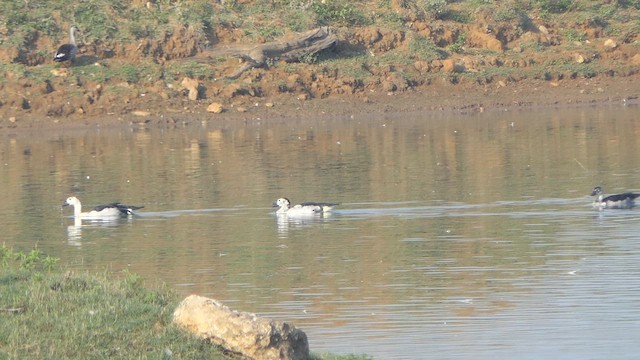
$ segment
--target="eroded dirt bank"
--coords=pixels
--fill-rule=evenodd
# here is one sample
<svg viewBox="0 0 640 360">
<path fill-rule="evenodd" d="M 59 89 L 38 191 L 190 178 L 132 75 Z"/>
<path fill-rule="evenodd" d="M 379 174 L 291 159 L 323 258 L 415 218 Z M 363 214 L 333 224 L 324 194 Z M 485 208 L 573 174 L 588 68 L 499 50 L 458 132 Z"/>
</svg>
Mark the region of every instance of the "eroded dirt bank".
<svg viewBox="0 0 640 360">
<path fill-rule="evenodd" d="M 205 121 L 213 122 L 221 120 L 294 119 L 304 117 L 327 116 L 356 116 L 361 119 L 365 115 L 382 115 L 386 113 L 421 112 L 457 112 L 508 111 L 541 107 L 562 107 L 608 105 L 629 105 L 638 104 L 640 89 L 638 75 L 621 78 L 602 78 L 569 80 L 557 82 L 541 81 L 500 85 L 494 84 L 484 86 L 443 84 L 429 86 L 416 90 L 399 93 L 371 91 L 360 95 L 336 95 L 321 99 L 302 99 L 294 95 L 282 95 L 272 98 L 256 99 L 251 103 L 228 106 L 221 114 L 208 111 L 211 99 L 191 101 L 187 98 L 165 99 L 141 96 L 138 100 L 125 103 L 115 103 L 104 109 L 104 114 L 70 114 L 66 116 L 49 116 L 35 112 L 23 112 L 4 114 L 0 120 L 0 131 L 8 133 L 22 129 L 83 128 L 117 126 L 155 126 L 164 127 L 187 126 Z"/>
<path fill-rule="evenodd" d="M 259 3 L 247 0 L 231 5 L 192 2 L 190 9 L 199 4 L 211 12 L 194 11 L 207 26 L 195 27 L 194 22 L 167 21 L 162 28 L 153 30 L 159 18 L 176 16 L 180 3 L 132 2 L 118 14 L 117 33 L 101 36 L 86 19 L 85 34 L 78 37 L 79 50 L 75 65 L 67 67 L 54 64 L 48 54 L 63 40 L 39 30 L 31 30 L 27 46 L 3 49 L 0 53 L 0 71 L 4 76 L 0 84 L 0 131 L 28 128 L 135 125 L 170 126 L 204 120 L 343 115 L 414 111 L 485 111 L 494 109 L 635 102 L 640 94 L 640 57 L 637 27 L 632 20 L 639 10 L 634 7 L 610 4 L 591 9 L 585 6 L 557 9 L 555 14 L 534 6 L 515 11 L 512 5 L 503 2 L 474 8 L 471 2 L 448 2 L 444 13 L 431 17 L 404 2 L 355 2 L 337 8 L 350 11 L 352 24 L 318 3 L 315 13 L 274 2 L 262 12 L 256 12 Z M 332 48 L 292 63 L 273 58 L 234 77 L 242 62 L 220 50 L 251 47 L 281 38 L 259 34 L 281 31 L 292 14 L 310 16 L 302 28 L 307 29 L 326 23 L 338 40 Z M 62 29 L 69 25 L 56 16 L 56 25 Z M 146 18 L 146 31 L 134 25 Z M 11 35 L 9 29 L 0 26 L 0 33 Z M 360 23 L 358 13 L 368 18 Z M 328 22 L 324 15 L 338 17 Z M 144 17 L 129 19 L 131 13 Z M 598 18 L 607 13 L 606 21 Z"/>
</svg>

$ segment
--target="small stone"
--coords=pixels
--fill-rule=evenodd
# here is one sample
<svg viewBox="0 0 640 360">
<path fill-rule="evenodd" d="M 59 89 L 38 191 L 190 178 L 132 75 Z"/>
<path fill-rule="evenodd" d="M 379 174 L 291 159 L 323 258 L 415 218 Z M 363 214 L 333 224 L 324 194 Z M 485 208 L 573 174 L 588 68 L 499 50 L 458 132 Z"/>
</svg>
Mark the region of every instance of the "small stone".
<svg viewBox="0 0 640 360">
<path fill-rule="evenodd" d="M 545 26 L 541 25 L 538 28 L 539 31 L 545 35 L 549 35 L 549 31 L 548 30 Z"/>
<path fill-rule="evenodd" d="M 207 111 L 213 113 L 218 114 L 223 112 L 224 110 L 222 104 L 215 102 L 213 103 L 212 103 L 207 107 Z"/>
<path fill-rule="evenodd" d="M 384 91 L 390 93 L 388 92 L 393 92 L 397 90 L 398 88 L 396 84 L 392 81 L 388 79 L 384 79 L 386 80 L 382 82 L 382 86 Z"/>
<path fill-rule="evenodd" d="M 8 119 L 11 123 L 15 123 L 17 121 L 16 117 L 12 116 L 13 117 L 9 117 Z"/>
<path fill-rule="evenodd" d="M 198 92 L 197 88 L 191 88 L 190 90 L 189 88 L 188 99 L 192 101 L 196 101 L 198 98 Z"/>
<path fill-rule="evenodd" d="M 69 71 L 65 68 L 61 68 L 59 69 L 52 69 L 51 72 L 52 75 L 58 77 L 65 77 L 69 75 Z"/>
<path fill-rule="evenodd" d="M 242 112 L 241 113 L 247 112 L 247 109 L 244 107 L 240 106 L 236 108 L 237 113 L 238 112 Z"/>
<path fill-rule="evenodd" d="M 574 59 L 577 63 L 581 64 L 585 62 L 585 58 L 580 54 L 576 53 L 575 55 L 574 53 Z"/>
<path fill-rule="evenodd" d="M 198 80 L 186 77 L 181 81 L 181 85 L 184 89 L 197 88 L 198 86 Z"/>
<path fill-rule="evenodd" d="M 452 59 L 446 59 L 442 61 L 443 66 L 442 70 L 447 73 L 459 73 L 464 71 L 464 66 L 460 64 L 458 64 Z"/>
<path fill-rule="evenodd" d="M 604 46 L 610 49 L 614 49 L 618 46 L 616 41 L 610 38 L 604 42 Z"/>
<path fill-rule="evenodd" d="M 427 73 L 431 71 L 431 65 L 429 62 L 425 61 L 415 61 L 413 65 L 416 70 L 422 74 Z"/>
<path fill-rule="evenodd" d="M 189 100 L 194 101 L 198 100 L 198 89 L 199 85 L 198 80 L 186 77 L 181 81 L 181 87 L 184 89 L 188 90 L 188 96 Z"/>
<path fill-rule="evenodd" d="M 139 110 L 134 110 L 133 112 L 132 110 L 132 115 L 137 116 L 143 117 L 146 116 L 150 116 L 150 112 L 149 111 Z"/>
<path fill-rule="evenodd" d="M 274 103 L 270 102 L 268 102 L 264 104 L 266 105 L 264 106 L 269 107 L 274 107 Z"/>
<path fill-rule="evenodd" d="M 304 93 L 300 94 L 297 97 L 298 100 L 302 100 L 304 101 L 309 99 L 309 98 L 308 94 Z"/>
</svg>

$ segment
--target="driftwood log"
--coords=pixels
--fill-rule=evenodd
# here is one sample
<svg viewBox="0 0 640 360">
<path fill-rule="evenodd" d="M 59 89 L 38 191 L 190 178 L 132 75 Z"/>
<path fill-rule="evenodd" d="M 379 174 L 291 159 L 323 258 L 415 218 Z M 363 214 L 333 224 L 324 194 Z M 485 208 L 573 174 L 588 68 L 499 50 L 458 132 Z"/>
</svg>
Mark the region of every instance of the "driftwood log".
<svg viewBox="0 0 640 360">
<path fill-rule="evenodd" d="M 262 318 L 250 313 L 233 311 L 216 300 L 195 295 L 191 295 L 183 300 L 173 314 L 173 322 L 200 337 L 220 346 L 227 352 L 246 359 L 263 360 L 309 360 L 309 348 L 306 334 L 301 330 L 290 324 Z"/>
<path fill-rule="evenodd" d="M 258 44 L 242 45 L 230 47 L 213 49 L 202 53 L 206 56 L 217 55 L 229 55 L 241 58 L 245 61 L 243 65 L 231 75 L 227 78 L 236 79 L 243 73 L 252 68 L 265 66 L 269 60 L 299 61 L 305 57 L 334 46 L 337 42 L 337 37 L 329 27 L 321 27 L 315 29 L 279 40 L 262 44 Z"/>
</svg>

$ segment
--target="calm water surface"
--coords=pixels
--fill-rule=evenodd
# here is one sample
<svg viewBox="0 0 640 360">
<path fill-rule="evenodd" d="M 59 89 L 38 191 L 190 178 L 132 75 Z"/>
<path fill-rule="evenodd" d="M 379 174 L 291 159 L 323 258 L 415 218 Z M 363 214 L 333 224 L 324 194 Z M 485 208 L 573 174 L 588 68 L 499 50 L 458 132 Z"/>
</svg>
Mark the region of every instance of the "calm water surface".
<svg viewBox="0 0 640 360">
<path fill-rule="evenodd" d="M 640 189 L 640 109 L 636 106 L 451 115 L 431 114 L 379 117 L 355 115 L 352 119 L 263 120 L 238 123 L 210 122 L 179 129 L 132 129 L 0 134 L 1 242 L 24 251 L 35 246 L 80 270 L 127 269 L 142 275 L 150 283 L 165 282 L 185 295 L 195 293 L 220 299 L 233 308 L 292 322 L 308 333 L 312 352 L 367 353 L 379 359 L 636 359 L 640 350 L 640 209 L 599 212 L 591 208 L 589 194 L 593 185 L 602 184 L 607 192 Z M 137 218 L 114 223 L 74 222 L 60 204 L 73 193 L 88 207 L 112 200 L 145 207 Z M 327 201 L 343 203 L 331 216 L 299 219 L 276 217 L 270 204 L 281 195 L 295 201 Z"/>
</svg>

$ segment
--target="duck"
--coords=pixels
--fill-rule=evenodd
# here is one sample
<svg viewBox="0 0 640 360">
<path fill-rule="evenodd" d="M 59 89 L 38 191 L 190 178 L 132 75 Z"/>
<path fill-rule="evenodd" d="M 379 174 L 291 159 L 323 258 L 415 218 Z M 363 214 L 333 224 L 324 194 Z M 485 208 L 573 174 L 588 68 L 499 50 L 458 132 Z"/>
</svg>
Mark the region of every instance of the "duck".
<svg viewBox="0 0 640 360">
<path fill-rule="evenodd" d="M 326 213 L 331 211 L 333 207 L 334 207 L 340 204 L 338 203 L 310 202 L 306 202 L 292 206 L 290 200 L 286 198 L 279 198 L 273 203 L 273 207 L 277 207 L 279 208 L 276 212 L 276 214 L 298 215 L 310 215 Z"/>
<path fill-rule="evenodd" d="M 78 50 L 75 39 L 75 32 L 80 30 L 75 26 L 71 26 L 69 32 L 70 39 L 69 43 L 61 45 L 58 49 L 53 59 L 56 62 L 64 62 L 68 61 L 70 64 L 74 62 L 76 54 Z"/>
<path fill-rule="evenodd" d="M 591 195 L 596 197 L 594 201 L 594 206 L 602 209 L 606 208 L 623 209 L 629 209 L 635 206 L 635 199 L 639 197 L 640 194 L 629 192 L 618 194 L 609 195 L 605 197 L 602 187 L 598 186 L 593 188 Z"/>
<path fill-rule="evenodd" d="M 82 212 L 82 206 L 80 201 L 75 195 L 67 198 L 63 204 L 63 206 L 74 206 L 74 215 L 75 219 L 113 219 L 125 216 L 134 215 L 134 211 L 142 208 L 145 206 L 136 206 L 124 205 L 118 202 L 102 205 L 98 205 L 88 212 Z"/>
</svg>

